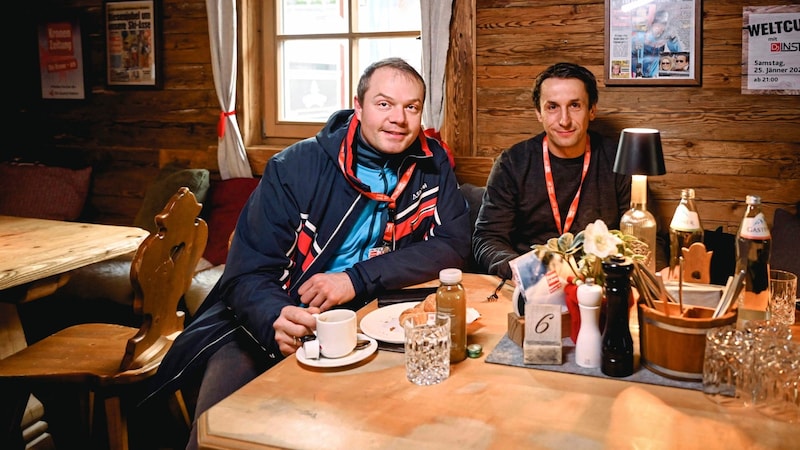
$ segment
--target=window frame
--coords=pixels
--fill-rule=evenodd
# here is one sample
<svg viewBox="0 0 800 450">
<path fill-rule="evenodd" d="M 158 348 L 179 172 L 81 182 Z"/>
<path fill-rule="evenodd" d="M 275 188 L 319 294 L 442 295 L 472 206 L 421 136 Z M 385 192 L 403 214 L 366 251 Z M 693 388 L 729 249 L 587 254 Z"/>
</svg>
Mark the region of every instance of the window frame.
<svg viewBox="0 0 800 450">
<path fill-rule="evenodd" d="M 266 61 L 277 61 L 277 50 L 279 41 L 276 27 L 277 1 L 241 0 L 239 65 L 242 69 L 239 102 L 243 107 L 242 131 L 245 143 L 248 147 L 252 145 L 281 146 L 315 135 L 324 123 L 293 122 L 278 120 L 278 103 L 269 99 L 274 98 L 278 90 L 276 64 L 267 64 Z M 412 32 L 382 32 L 337 34 L 337 38 L 403 37 L 418 36 L 420 31 Z M 355 95 L 359 75 L 353 55 L 354 46 L 350 45 L 348 58 L 350 64 L 351 96 Z M 331 36 L 315 34 L 315 38 L 323 39 Z"/>
</svg>

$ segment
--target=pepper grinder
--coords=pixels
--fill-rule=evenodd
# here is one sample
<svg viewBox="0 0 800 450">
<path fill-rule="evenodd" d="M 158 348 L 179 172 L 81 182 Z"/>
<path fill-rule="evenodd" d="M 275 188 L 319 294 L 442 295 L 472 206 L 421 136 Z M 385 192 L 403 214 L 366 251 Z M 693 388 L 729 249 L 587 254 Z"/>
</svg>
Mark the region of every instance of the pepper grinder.
<svg viewBox="0 0 800 450">
<path fill-rule="evenodd" d="M 600 368 L 602 360 L 602 339 L 599 327 L 599 317 L 602 295 L 602 287 L 596 284 L 593 278 L 587 278 L 584 283 L 577 287 L 577 296 L 579 307 L 581 322 L 576 344 L 576 362 L 579 366 L 587 368 Z"/>
<path fill-rule="evenodd" d="M 631 293 L 630 276 L 633 266 L 631 259 L 625 257 L 621 254 L 606 257 L 602 264 L 603 270 L 606 276 L 605 287 L 607 303 L 607 314 L 605 327 L 602 337 L 602 359 L 601 370 L 603 374 L 613 377 L 625 377 L 633 374 L 633 356 L 634 352 L 633 341 L 629 328 L 628 301 Z"/>
</svg>

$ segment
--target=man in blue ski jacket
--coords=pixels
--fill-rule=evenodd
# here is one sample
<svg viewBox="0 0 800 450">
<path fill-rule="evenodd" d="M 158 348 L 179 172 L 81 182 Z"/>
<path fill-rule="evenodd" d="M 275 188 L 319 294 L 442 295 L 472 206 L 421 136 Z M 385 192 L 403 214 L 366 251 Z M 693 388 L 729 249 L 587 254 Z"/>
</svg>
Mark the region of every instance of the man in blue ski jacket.
<svg viewBox="0 0 800 450">
<path fill-rule="evenodd" d="M 400 58 L 391 58 L 374 63 L 363 72 L 354 101 L 355 109 L 335 112 L 317 135 L 288 147 L 269 160 L 260 182 L 240 214 L 232 240 L 224 273 L 162 362 L 149 396 L 199 386 L 194 418 L 299 348 L 299 338 L 315 330 L 313 313 L 335 308 L 359 309 L 385 290 L 397 289 L 436 278 L 442 268 L 462 267 L 470 253 L 471 228 L 467 204 L 461 193 L 445 150 L 436 139 L 425 138 L 421 123 L 425 85 L 420 73 Z M 188 448 L 196 447 L 196 431 L 193 426 Z"/>
</svg>

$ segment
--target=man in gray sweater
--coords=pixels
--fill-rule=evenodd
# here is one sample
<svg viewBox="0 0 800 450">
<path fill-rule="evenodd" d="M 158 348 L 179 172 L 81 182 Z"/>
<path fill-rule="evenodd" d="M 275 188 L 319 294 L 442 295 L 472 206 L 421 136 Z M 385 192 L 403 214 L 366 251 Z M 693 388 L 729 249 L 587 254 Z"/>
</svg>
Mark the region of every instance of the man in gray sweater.
<svg viewBox="0 0 800 450">
<path fill-rule="evenodd" d="M 584 67 L 570 63 L 556 63 L 537 75 L 532 95 L 537 117 L 545 132 L 515 145 L 498 156 L 490 173 L 473 235 L 473 251 L 476 261 L 489 273 L 508 279 L 512 278 L 509 261 L 531 250 L 531 244 L 541 244 L 566 232 L 578 233 L 595 220 L 602 219 L 610 229 L 619 229 L 620 218 L 630 206 L 631 177 L 613 172 L 618 143 L 588 130 L 589 124 L 595 118 L 599 91 L 594 75 Z"/>
</svg>

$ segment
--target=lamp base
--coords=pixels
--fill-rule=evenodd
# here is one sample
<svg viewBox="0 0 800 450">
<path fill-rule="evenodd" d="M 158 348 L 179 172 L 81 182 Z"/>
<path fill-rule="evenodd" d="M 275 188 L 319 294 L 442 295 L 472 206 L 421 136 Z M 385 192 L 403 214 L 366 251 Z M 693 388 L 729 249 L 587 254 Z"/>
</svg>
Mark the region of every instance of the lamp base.
<svg viewBox="0 0 800 450">
<path fill-rule="evenodd" d="M 623 216 L 620 221 L 620 231 L 626 234 L 632 235 L 636 237 L 647 245 L 646 255 L 644 251 L 636 252 L 644 257 L 645 266 L 652 272 L 655 273 L 656 257 L 656 232 L 657 226 L 655 217 L 640 204 L 634 204 Z"/>
</svg>

